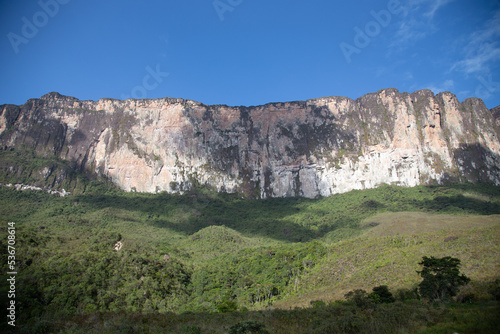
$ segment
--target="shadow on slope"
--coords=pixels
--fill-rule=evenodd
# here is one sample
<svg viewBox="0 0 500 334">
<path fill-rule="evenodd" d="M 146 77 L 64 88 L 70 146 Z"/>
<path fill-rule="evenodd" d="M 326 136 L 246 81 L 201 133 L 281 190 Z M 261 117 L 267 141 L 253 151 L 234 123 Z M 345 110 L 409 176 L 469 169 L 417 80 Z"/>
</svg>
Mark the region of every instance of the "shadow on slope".
<svg viewBox="0 0 500 334">
<path fill-rule="evenodd" d="M 500 214 L 500 189 L 496 187 L 487 187 L 480 185 L 463 185 L 454 187 L 438 186 L 421 186 L 413 188 L 405 188 L 390 186 L 346 193 L 316 200 L 300 198 L 274 198 L 263 200 L 244 200 L 230 194 L 217 194 L 202 190 L 193 191 L 184 195 L 160 194 L 137 194 L 119 192 L 100 195 L 78 195 L 77 200 L 96 210 L 107 208 L 122 210 L 119 219 L 143 224 L 154 227 L 169 229 L 185 235 L 191 235 L 209 226 L 226 226 L 248 237 L 264 237 L 287 242 L 305 242 L 315 239 L 325 237 L 330 241 L 358 235 L 362 230 L 360 224 L 364 219 L 382 212 L 417 211 L 431 213 L 482 215 Z"/>
<path fill-rule="evenodd" d="M 266 237 L 287 242 L 295 242 L 308 241 L 316 237 L 315 233 L 310 229 L 285 219 L 295 211 L 294 203 L 303 201 L 299 199 L 276 199 L 260 201 L 238 199 L 236 195 L 216 194 L 203 191 L 194 191 L 184 195 L 179 195 L 163 193 L 155 195 L 138 193 L 134 194 L 121 193 L 98 195 L 86 195 L 78 196 L 77 201 L 85 204 L 95 210 L 110 208 L 117 209 L 128 214 L 121 214 L 119 219 L 133 221 L 154 227 L 170 229 L 185 235 L 192 235 L 209 226 L 226 226 L 246 236 Z"/>
</svg>

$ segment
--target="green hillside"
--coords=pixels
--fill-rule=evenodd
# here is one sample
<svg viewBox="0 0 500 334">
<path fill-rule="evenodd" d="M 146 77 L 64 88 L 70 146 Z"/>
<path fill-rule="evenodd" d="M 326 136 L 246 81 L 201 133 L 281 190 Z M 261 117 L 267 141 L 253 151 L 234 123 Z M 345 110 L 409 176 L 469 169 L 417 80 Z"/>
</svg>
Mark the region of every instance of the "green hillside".
<svg viewBox="0 0 500 334">
<path fill-rule="evenodd" d="M 219 194 L 200 188 L 183 195 L 128 193 L 91 181 L 80 194 L 62 197 L 31 191 L 20 192 L 0 187 L 0 228 L 2 265 L 7 263 L 7 222 L 16 222 L 16 257 L 18 266 L 16 303 L 19 307 L 19 331 L 30 333 L 32 328 L 39 328 L 39 332 L 89 332 L 92 327 L 97 332 L 160 332 L 167 327 L 174 333 L 227 333 L 233 325 L 261 327 L 272 333 L 327 333 L 334 318 L 337 325 L 347 320 L 345 332 L 373 332 L 374 323 L 385 322 L 382 332 L 395 332 L 395 326 L 410 332 L 454 324 L 463 328 L 471 326 L 472 314 L 480 313 L 486 319 L 481 322 L 485 332 L 498 325 L 488 316 L 498 311 L 495 299 L 499 297 L 500 188 L 476 185 L 400 187 L 388 186 L 317 199 L 291 198 L 275 198 L 263 200 L 245 200 L 229 194 Z M 462 260 L 461 271 L 473 280 L 464 290 L 472 304 L 462 304 L 444 309 L 408 300 L 421 279 L 416 272 L 423 256 L 452 256 Z M 357 289 L 369 290 L 385 284 L 399 299 L 400 306 L 381 305 L 367 313 L 348 303 L 339 303 L 347 292 Z M 383 320 L 395 311 L 422 314 L 414 320 L 399 324 Z M 458 324 L 456 314 L 464 314 L 464 324 Z M 0 292 L 6 294 L 7 285 Z M 119 241 L 120 250 L 114 249 Z"/>
</svg>

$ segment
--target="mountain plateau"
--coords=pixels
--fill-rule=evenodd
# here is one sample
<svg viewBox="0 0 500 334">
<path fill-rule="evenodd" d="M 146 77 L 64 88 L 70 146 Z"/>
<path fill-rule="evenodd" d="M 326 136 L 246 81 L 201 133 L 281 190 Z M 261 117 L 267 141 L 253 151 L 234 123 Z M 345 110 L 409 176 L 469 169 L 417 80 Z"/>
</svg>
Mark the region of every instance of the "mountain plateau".
<svg viewBox="0 0 500 334">
<path fill-rule="evenodd" d="M 388 184 L 407 186 L 453 182 L 480 182 L 500 185 L 500 112 L 498 108 L 489 110 L 479 98 L 469 98 L 460 103 L 453 93 L 445 92 L 435 95 L 429 90 L 421 90 L 410 94 L 393 89 L 384 89 L 353 100 L 345 97 L 326 97 L 302 101 L 275 103 L 251 107 L 202 104 L 194 101 L 174 98 L 83 101 L 53 92 L 36 99 L 30 99 L 23 105 L 0 105 L 0 180 L 25 182 L 28 178 L 36 186 L 54 189 L 77 187 L 73 176 L 78 172 L 105 177 L 126 191 L 154 192 L 184 192 L 198 185 L 206 185 L 218 191 L 238 193 L 250 198 L 303 196 L 312 198 Z M 38 163 L 22 164 L 12 156 L 37 158 Z"/>
</svg>

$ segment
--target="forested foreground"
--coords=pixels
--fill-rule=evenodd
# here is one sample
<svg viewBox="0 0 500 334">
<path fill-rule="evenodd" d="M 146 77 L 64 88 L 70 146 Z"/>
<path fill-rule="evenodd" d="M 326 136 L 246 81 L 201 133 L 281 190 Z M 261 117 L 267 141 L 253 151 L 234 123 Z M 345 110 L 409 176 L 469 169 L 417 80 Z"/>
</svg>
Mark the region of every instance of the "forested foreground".
<svg viewBox="0 0 500 334">
<path fill-rule="evenodd" d="M 257 200 L 245 200 L 229 194 L 217 194 L 204 189 L 196 189 L 183 195 L 126 193 L 94 182 L 81 193 L 62 197 L 31 191 L 22 192 L 0 187 L 0 220 L 2 274 L 7 272 L 9 222 L 14 222 L 16 230 L 16 328 L 18 332 L 135 333 L 328 333 L 457 332 L 461 333 L 492 332 L 499 326 L 497 301 L 500 297 L 499 264 L 500 188 L 468 185 L 404 188 L 389 186 L 313 200 L 297 198 Z M 459 289 L 454 297 L 444 301 L 431 300 L 420 294 L 418 286 L 422 279 L 417 272 L 423 256 L 452 257 L 461 260 L 461 271 L 471 279 Z M 395 299 L 382 302 L 371 294 L 373 287 L 386 286 Z M 425 213 L 440 219 L 416 226 L 418 233 L 407 234 L 407 225 L 417 225 Z M 401 218 L 385 221 L 377 215 L 390 212 Z M 366 290 L 365 303 L 348 297 Z M 9 288 L 3 276 L 1 294 L 6 297 Z"/>
</svg>

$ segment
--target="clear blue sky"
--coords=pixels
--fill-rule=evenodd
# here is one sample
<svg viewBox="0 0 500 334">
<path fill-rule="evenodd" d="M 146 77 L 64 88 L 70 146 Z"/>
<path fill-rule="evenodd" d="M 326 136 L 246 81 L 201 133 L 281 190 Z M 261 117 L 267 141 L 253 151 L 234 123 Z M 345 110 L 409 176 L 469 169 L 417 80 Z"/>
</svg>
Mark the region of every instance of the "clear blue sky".
<svg viewBox="0 0 500 334">
<path fill-rule="evenodd" d="M 390 87 L 409 92 L 430 87 L 434 92 L 451 91 L 461 100 L 473 96 L 482 98 L 490 109 L 500 104 L 500 0 L 359 0 L 345 1 L 323 0 L 142 0 L 0 0 L 0 103 L 23 104 L 28 99 L 54 91 L 84 100 L 108 97 L 121 99 L 129 97 L 143 98 L 176 97 L 196 100 L 207 104 L 252 105 L 338 95 L 355 99 L 367 93 Z"/>
</svg>

